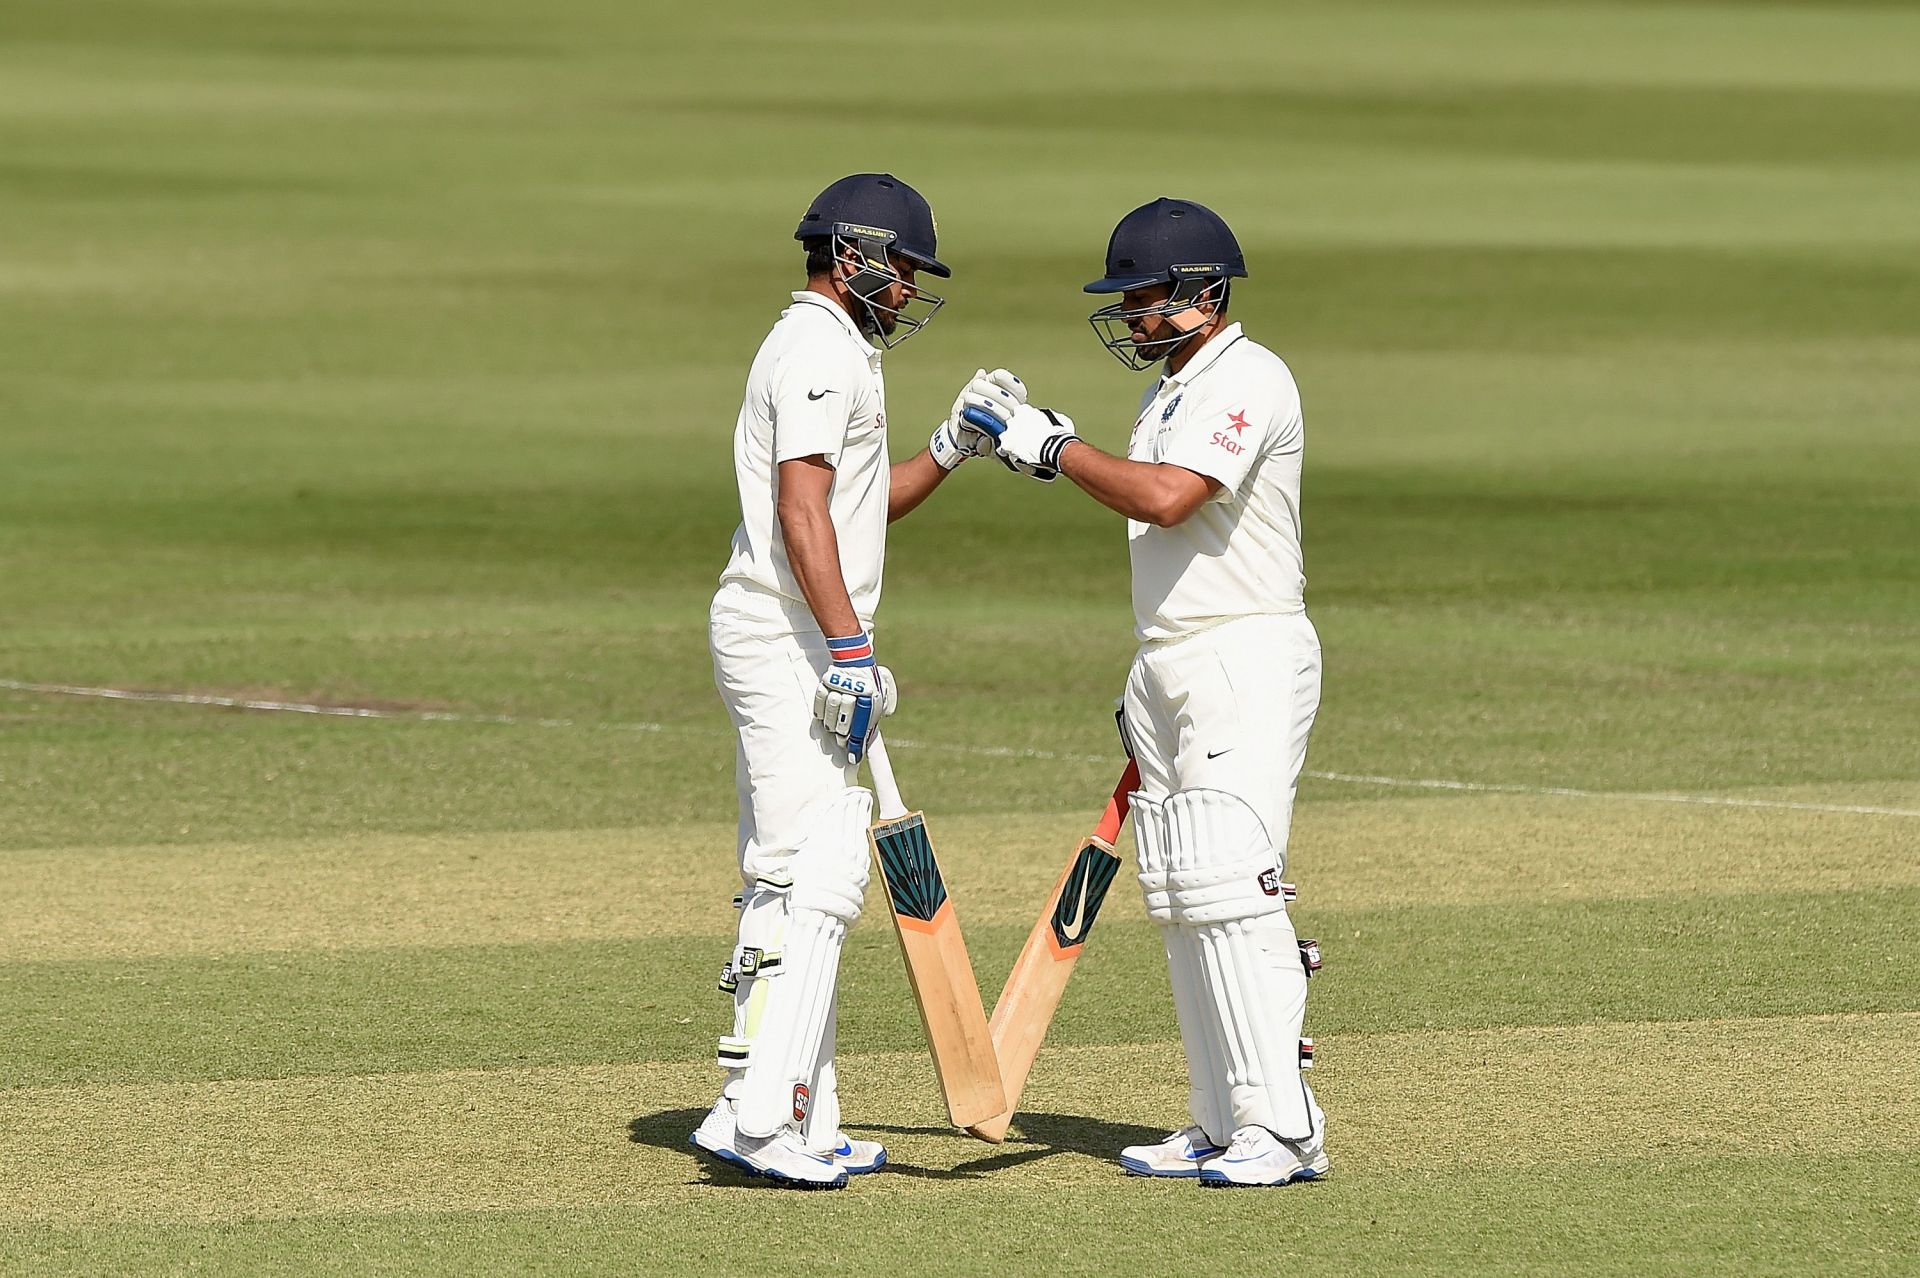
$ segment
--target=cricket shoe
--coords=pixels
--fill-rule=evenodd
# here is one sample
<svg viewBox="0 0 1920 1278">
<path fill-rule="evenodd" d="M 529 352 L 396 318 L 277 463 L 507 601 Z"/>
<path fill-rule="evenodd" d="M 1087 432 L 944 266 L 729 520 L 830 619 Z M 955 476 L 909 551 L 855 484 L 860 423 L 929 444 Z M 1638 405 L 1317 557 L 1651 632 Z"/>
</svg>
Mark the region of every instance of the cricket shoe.
<svg viewBox="0 0 1920 1278">
<path fill-rule="evenodd" d="M 1158 1144 L 1130 1146 L 1122 1150 L 1120 1157 L 1121 1165 L 1127 1174 L 1140 1176 L 1190 1178 L 1200 1175 L 1202 1163 L 1221 1154 L 1224 1149 L 1213 1144 L 1199 1126 L 1192 1125 L 1172 1134 Z"/>
<path fill-rule="evenodd" d="M 882 1144 L 875 1141 L 855 1140 L 842 1133 L 836 1133 L 836 1144 L 825 1156 L 851 1175 L 861 1175 L 876 1171 L 887 1163 L 887 1154 Z"/>
<path fill-rule="evenodd" d="M 722 1095 L 688 1139 L 695 1147 L 737 1166 L 745 1166 L 736 1155 L 736 1102 Z M 826 1159 L 852 1175 L 864 1174 L 878 1170 L 888 1160 L 884 1147 L 878 1142 L 853 1140 L 844 1133 L 835 1132 L 835 1147 L 824 1153 L 809 1151 L 817 1157 Z"/>
<path fill-rule="evenodd" d="M 1209 1160 L 1199 1173 L 1201 1187 L 1274 1187 L 1317 1178 L 1329 1173 L 1330 1163 L 1322 1140 L 1309 1145 L 1280 1139 L 1263 1126 L 1249 1126 L 1238 1129 L 1226 1151 Z"/>
</svg>

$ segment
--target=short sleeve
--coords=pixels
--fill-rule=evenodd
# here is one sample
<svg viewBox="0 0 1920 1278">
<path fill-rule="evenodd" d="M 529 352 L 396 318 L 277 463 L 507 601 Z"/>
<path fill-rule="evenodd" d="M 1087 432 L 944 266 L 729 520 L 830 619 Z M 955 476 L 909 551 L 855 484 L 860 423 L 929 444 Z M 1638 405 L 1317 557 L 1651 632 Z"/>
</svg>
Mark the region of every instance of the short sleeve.
<svg viewBox="0 0 1920 1278">
<path fill-rule="evenodd" d="M 837 463 L 845 443 L 849 421 L 853 417 L 858 386 L 845 358 L 835 358 L 839 353 L 804 344 L 786 353 L 777 363 L 771 382 L 771 417 L 773 425 L 773 457 L 775 464 L 815 455 L 823 456 L 831 466 Z"/>
<path fill-rule="evenodd" d="M 1210 394 L 1201 402 L 1190 406 L 1174 434 L 1163 449 L 1159 461 L 1181 467 L 1217 481 L 1222 487 L 1213 499 L 1225 500 L 1235 492 L 1292 415 L 1291 407 L 1274 388 L 1256 387 L 1247 390 L 1229 389 L 1223 394 Z"/>
</svg>

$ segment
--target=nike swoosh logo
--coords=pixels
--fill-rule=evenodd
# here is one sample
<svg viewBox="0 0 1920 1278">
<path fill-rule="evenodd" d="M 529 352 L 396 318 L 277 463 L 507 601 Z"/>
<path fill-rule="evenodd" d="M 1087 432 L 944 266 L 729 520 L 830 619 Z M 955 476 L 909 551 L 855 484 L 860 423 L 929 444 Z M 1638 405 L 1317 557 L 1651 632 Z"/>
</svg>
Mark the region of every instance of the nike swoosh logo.
<svg viewBox="0 0 1920 1278">
<path fill-rule="evenodd" d="M 1206 757 L 1209 761 L 1215 759 L 1231 751 L 1231 747 L 1216 751 L 1210 751 L 1206 753 Z"/>
<path fill-rule="evenodd" d="M 1060 928 L 1061 934 L 1067 944 L 1078 943 L 1084 939 L 1084 930 L 1082 926 L 1082 917 L 1086 903 L 1088 884 L 1085 876 L 1080 879 L 1079 892 L 1072 914 L 1063 919 Z"/>
<path fill-rule="evenodd" d="M 807 395 L 808 401 L 816 401 L 822 398 L 826 395 L 835 392 L 830 390 L 810 391 Z"/>
</svg>

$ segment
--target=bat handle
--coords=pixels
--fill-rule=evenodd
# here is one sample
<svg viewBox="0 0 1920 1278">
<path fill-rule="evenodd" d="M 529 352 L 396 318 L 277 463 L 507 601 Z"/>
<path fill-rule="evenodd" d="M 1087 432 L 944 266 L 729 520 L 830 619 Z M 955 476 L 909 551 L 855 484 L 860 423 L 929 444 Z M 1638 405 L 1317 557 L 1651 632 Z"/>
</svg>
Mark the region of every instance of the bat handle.
<svg viewBox="0 0 1920 1278">
<path fill-rule="evenodd" d="M 963 420 L 983 431 L 997 441 L 1006 428 L 1006 424 L 993 414 L 978 406 L 969 406 L 962 413 Z"/>
<path fill-rule="evenodd" d="M 889 758 L 879 732 L 875 731 L 868 737 L 866 755 L 873 777 L 878 803 L 880 820 L 894 820 L 905 816 L 907 811 L 893 774 Z"/>
<path fill-rule="evenodd" d="M 1130 759 L 1095 830 L 1095 835 L 1110 844 L 1116 840 L 1121 826 L 1125 820 L 1130 806 L 1129 796 L 1140 784 L 1139 769 L 1136 761 Z"/>
</svg>

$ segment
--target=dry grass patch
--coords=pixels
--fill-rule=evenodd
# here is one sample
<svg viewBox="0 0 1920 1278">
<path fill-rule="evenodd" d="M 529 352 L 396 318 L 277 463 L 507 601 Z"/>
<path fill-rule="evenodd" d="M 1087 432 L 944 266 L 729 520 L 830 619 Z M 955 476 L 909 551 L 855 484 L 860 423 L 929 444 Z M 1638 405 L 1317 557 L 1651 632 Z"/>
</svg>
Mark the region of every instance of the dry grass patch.
<svg viewBox="0 0 1920 1278">
<path fill-rule="evenodd" d="M 271 951 L 724 935 L 732 930 L 732 825 L 693 824 L 631 829 L 29 851 L 0 854 L 13 888 L 0 902 L 0 961 L 174 956 Z M 1301 804 L 1289 872 L 1316 909 L 1779 891 L 1784 885 L 1811 892 L 1920 884 L 1919 822 L 1889 817 L 1504 796 L 1471 796 Z M 966 922 L 1028 924 L 1088 822 L 1084 815 L 938 817 L 933 818 L 956 901 Z M 1115 919 L 1138 913 L 1124 880 L 1108 906 Z"/>
<path fill-rule="evenodd" d="M 187 1220 L 631 1204 L 665 1207 L 722 1191 L 682 1144 L 717 1082 L 710 1064 L 650 1064 L 23 1090 L 0 1095 L 0 1220 Z M 1910 1084 L 1920 1049 L 1920 1014 L 1903 1014 L 1352 1036 L 1331 1045 L 1315 1082 L 1330 1112 L 1340 1176 L 1738 1154 L 1801 1157 L 1920 1149 L 1920 1101 Z M 950 1133 L 940 1122 L 928 1060 L 917 1052 L 850 1057 L 843 1062 L 850 1120 L 878 1121 L 897 1170 L 861 1183 L 856 1193 L 945 1197 L 989 1176 L 996 1186 L 1035 1188 L 1120 1176 L 1110 1146 L 1181 1121 L 1186 1086 L 1176 1044 L 1048 1051 L 1030 1084 L 1021 1136 L 996 1150 Z"/>
</svg>

